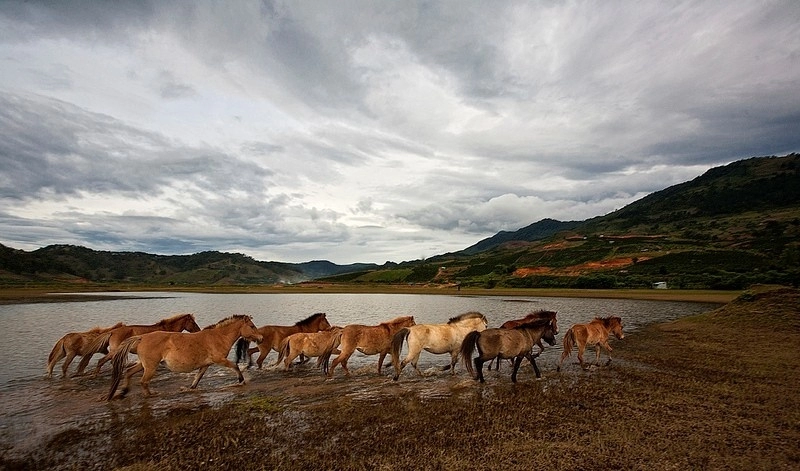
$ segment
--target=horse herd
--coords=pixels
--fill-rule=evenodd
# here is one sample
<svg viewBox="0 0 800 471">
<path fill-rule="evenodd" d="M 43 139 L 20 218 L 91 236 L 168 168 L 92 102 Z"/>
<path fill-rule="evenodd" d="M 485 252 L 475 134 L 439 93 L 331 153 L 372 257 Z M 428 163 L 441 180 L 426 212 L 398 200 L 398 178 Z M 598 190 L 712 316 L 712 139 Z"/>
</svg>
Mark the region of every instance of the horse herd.
<svg viewBox="0 0 800 471">
<path fill-rule="evenodd" d="M 96 376 L 106 362 L 112 361 L 112 379 L 107 400 L 126 396 L 132 376 L 142 371 L 141 386 L 146 397 L 152 395 L 149 384 L 162 361 L 170 371 L 184 373 L 197 371 L 190 388 L 195 389 L 210 365 L 217 364 L 234 370 L 240 383 L 245 382 L 238 363 L 247 358 L 249 367 L 253 365 L 252 354 L 260 353 L 255 362 L 259 369 L 272 349 L 279 354 L 272 367 L 283 363 L 287 372 L 296 358 L 302 363 L 314 356 L 326 377 L 332 378 L 338 365 L 349 377 L 348 360 L 356 350 L 367 355 L 379 355 L 377 368 L 380 375 L 386 356 L 390 355 L 394 371 L 393 380 L 398 380 L 403 369 L 410 363 L 419 376 L 418 360 L 423 349 L 433 354 L 450 354 L 449 370 L 453 375 L 459 356 L 463 359 L 464 367 L 474 379 L 484 382 L 483 365 L 495 361 L 498 370 L 502 359 L 514 360 L 511 378 L 515 383 L 522 360 L 529 359 L 537 378 L 542 376 L 535 360 L 544 349 L 543 341 L 552 346 L 558 333 L 556 312 L 543 310 L 530 313 L 523 318 L 506 322 L 500 328 L 488 328 L 487 318 L 479 312 L 468 312 L 452 318 L 444 324 L 416 324 L 413 316 L 403 316 L 375 325 L 350 324 L 343 327 L 332 326 L 324 313 L 317 313 L 290 326 L 268 325 L 257 328 L 249 315 L 233 315 L 201 330 L 192 314 L 180 314 L 151 325 L 127 325 L 120 323 L 110 327 L 65 334 L 54 346 L 48 359 L 47 376 L 51 376 L 56 363 L 63 359 L 62 377 L 66 377 L 69 366 L 76 356 L 82 357 L 75 376 L 83 375 L 94 353 L 103 354 L 93 372 Z M 624 338 L 620 316 L 609 316 L 574 325 L 564 335 L 562 352 L 557 371 L 576 345 L 581 368 L 586 368 L 583 357 L 586 346 L 595 345 L 595 363 L 599 365 L 601 348 L 605 349 L 611 362 L 609 336 Z M 227 358 L 235 343 L 236 347 L 235 362 Z M 128 354 L 136 354 L 138 361 L 128 365 Z M 407 347 L 406 357 L 400 359 L 404 343 Z"/>
</svg>

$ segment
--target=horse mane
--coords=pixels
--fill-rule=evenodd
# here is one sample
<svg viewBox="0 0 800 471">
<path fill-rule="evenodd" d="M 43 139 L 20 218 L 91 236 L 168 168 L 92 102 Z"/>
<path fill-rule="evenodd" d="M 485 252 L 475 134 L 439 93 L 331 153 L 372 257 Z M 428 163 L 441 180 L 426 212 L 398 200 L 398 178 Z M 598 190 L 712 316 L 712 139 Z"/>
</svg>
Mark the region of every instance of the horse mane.
<svg viewBox="0 0 800 471">
<path fill-rule="evenodd" d="M 540 319 L 545 318 L 550 319 L 555 318 L 557 312 L 542 309 L 530 312 L 523 319 Z"/>
<path fill-rule="evenodd" d="M 169 318 L 162 319 L 158 324 L 161 325 L 167 324 L 189 316 L 193 318 L 194 318 L 193 314 L 187 313 L 183 313 L 185 314 L 178 314 L 173 316 Z"/>
<path fill-rule="evenodd" d="M 116 328 L 125 326 L 124 322 L 119 322 L 113 326 L 107 327 L 96 326 L 87 331 L 86 333 L 95 334 L 104 333 L 111 330 Z"/>
<path fill-rule="evenodd" d="M 616 322 L 621 324 L 621 318 L 617 316 L 607 316 L 605 317 L 595 317 L 594 320 L 595 322 L 599 322 L 603 324 L 605 328 L 610 328 L 611 324 Z"/>
<path fill-rule="evenodd" d="M 386 322 L 381 323 L 380 325 L 384 325 L 388 326 L 389 325 L 393 325 L 401 323 L 405 321 L 407 321 L 413 318 L 413 316 L 401 316 Z"/>
<path fill-rule="evenodd" d="M 239 320 L 251 318 L 250 316 L 246 315 L 232 315 L 202 329 L 205 330 L 212 329 L 226 325 Z"/>
<path fill-rule="evenodd" d="M 515 329 L 525 329 L 545 327 L 551 323 L 551 319 L 545 318 L 539 318 L 541 319 L 536 319 L 525 322 L 518 325 L 513 328 Z"/>
<path fill-rule="evenodd" d="M 470 311 L 459 315 L 449 319 L 448 324 L 452 324 L 463 320 L 470 319 L 474 318 L 485 319 L 485 316 L 479 312 L 474 311 Z"/>
<path fill-rule="evenodd" d="M 300 327 L 309 325 L 313 323 L 317 318 L 326 316 L 326 313 L 316 313 L 303 320 L 296 322 L 295 325 L 296 326 Z"/>
</svg>

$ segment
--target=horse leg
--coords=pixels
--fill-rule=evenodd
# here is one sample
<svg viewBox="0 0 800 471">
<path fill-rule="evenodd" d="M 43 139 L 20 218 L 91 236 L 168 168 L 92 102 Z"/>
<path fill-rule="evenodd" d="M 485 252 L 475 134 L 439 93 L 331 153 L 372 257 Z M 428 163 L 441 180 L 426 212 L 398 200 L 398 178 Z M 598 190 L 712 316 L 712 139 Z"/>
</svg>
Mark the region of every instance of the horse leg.
<svg viewBox="0 0 800 471">
<path fill-rule="evenodd" d="M 584 363 L 583 356 L 586 346 L 585 344 L 579 344 L 578 347 L 578 355 L 577 355 L 580 365 L 582 369 L 585 369 Z"/>
<path fill-rule="evenodd" d="M 113 352 L 110 352 L 106 354 L 98 361 L 94 373 L 95 376 L 99 375 L 100 372 L 102 367 L 106 362 L 110 360 Z"/>
<path fill-rule="evenodd" d="M 149 368 L 142 365 L 144 372 L 140 383 L 146 397 L 154 396 L 158 393 L 153 393 L 150 389 L 149 385 L 156 372 L 156 370 L 158 365 L 152 368 Z"/>
<path fill-rule="evenodd" d="M 451 356 L 450 369 L 451 375 L 455 375 L 455 366 L 458 360 L 459 355 L 459 351 L 455 350 L 454 352 L 451 352 Z"/>
<path fill-rule="evenodd" d="M 226 358 L 223 358 L 222 361 L 217 361 L 216 363 L 222 366 L 225 366 L 234 370 L 237 374 L 238 384 L 242 384 L 246 381 L 238 365 Z M 207 369 L 209 366 L 204 367 Z"/>
<path fill-rule="evenodd" d="M 602 342 L 602 344 L 606 350 L 608 355 L 608 359 L 606 363 L 606 367 L 607 366 L 612 362 L 611 355 L 612 347 L 609 345 L 607 341 Z M 598 365 L 599 363 L 599 356 L 598 358 Z M 598 343 L 598 347 L 599 349 L 599 345 Z"/>
<path fill-rule="evenodd" d="M 271 350 L 271 347 L 262 346 L 262 344 L 258 344 L 258 347 L 259 355 L 256 361 L 259 370 L 263 367 L 263 363 L 265 359 Z"/>
<path fill-rule="evenodd" d="M 515 383 L 517 382 L 517 373 L 520 366 L 523 358 L 525 356 L 521 355 L 518 355 L 514 360 L 512 373 L 511 378 L 512 382 Z"/>
<path fill-rule="evenodd" d="M 533 368 L 537 379 L 541 378 L 541 374 L 539 369 L 535 361 L 535 357 L 529 353 L 528 353 L 527 357 Z"/>
<path fill-rule="evenodd" d="M 209 366 L 210 365 L 206 365 L 206 366 L 201 367 L 196 374 L 194 379 L 190 387 L 190 389 L 195 389 L 197 386 L 202 377 L 203 377 Z"/>
<path fill-rule="evenodd" d="M 67 376 L 67 371 L 69 366 L 74 359 L 76 355 L 76 353 L 70 352 L 66 357 L 62 366 L 62 378 L 66 378 Z"/>
<path fill-rule="evenodd" d="M 284 371 L 288 371 L 291 369 L 292 361 L 297 357 L 297 353 L 295 352 L 290 351 L 290 352 L 284 360 Z"/>
<path fill-rule="evenodd" d="M 131 378 L 133 375 L 143 370 L 143 366 L 139 361 L 135 365 L 128 368 L 124 375 L 123 384 L 118 395 L 119 398 L 123 398 L 129 390 L 129 386 Z"/>
<path fill-rule="evenodd" d="M 381 372 L 383 363 L 386 356 L 386 353 L 383 352 L 379 354 L 378 367 L 378 373 L 380 376 Z"/>
<path fill-rule="evenodd" d="M 486 382 L 485 381 L 482 370 L 484 361 L 479 357 L 474 358 L 474 363 L 477 373 L 477 379 L 482 383 Z"/>
</svg>

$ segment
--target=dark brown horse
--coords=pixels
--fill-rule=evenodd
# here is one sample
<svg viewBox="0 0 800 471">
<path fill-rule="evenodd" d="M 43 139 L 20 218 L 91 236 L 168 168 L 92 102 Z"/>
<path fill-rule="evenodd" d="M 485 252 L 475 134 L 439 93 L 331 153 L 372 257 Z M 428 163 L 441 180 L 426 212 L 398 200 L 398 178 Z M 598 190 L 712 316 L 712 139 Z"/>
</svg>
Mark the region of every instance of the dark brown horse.
<svg viewBox="0 0 800 471">
<path fill-rule="evenodd" d="M 149 384 L 162 360 L 170 371 L 186 373 L 199 369 L 190 387 L 194 390 L 210 365 L 217 364 L 233 369 L 237 373 L 239 385 L 245 380 L 238 366 L 227 358 L 231 348 L 239 337 L 258 342 L 262 340 L 250 316 L 242 315 L 234 315 L 200 331 L 192 333 L 157 331 L 131 337 L 120 344 L 113 356 L 113 367 L 112 382 L 107 399 L 111 401 L 124 376 L 124 383 L 118 397 L 124 397 L 128 391 L 131 377 L 139 372 L 143 372 L 141 386 L 146 396 L 152 395 Z M 138 361 L 126 369 L 129 353 L 135 353 L 138 357 Z"/>
<path fill-rule="evenodd" d="M 264 340 L 255 347 L 249 349 L 247 354 L 248 360 L 248 366 L 252 365 L 252 354 L 260 352 L 256 362 L 259 369 L 262 368 L 263 363 L 269 353 L 273 350 L 280 352 L 281 345 L 284 339 L 290 335 L 302 332 L 315 332 L 327 330 L 332 328 L 326 317 L 326 313 L 315 313 L 307 318 L 297 322 L 293 326 L 265 325 L 258 329 Z M 247 342 L 244 340 L 240 340 L 236 350 L 242 349 L 242 342 Z M 279 361 L 276 361 L 272 366 L 278 365 Z"/>
<path fill-rule="evenodd" d="M 66 334 L 56 342 L 48 358 L 48 363 L 46 377 L 52 377 L 52 373 L 56 363 L 62 359 L 65 359 L 62 365 L 62 377 L 66 377 L 69 366 L 76 356 L 84 356 L 88 354 L 88 348 L 91 342 L 101 334 L 124 325 L 121 322 L 111 327 L 96 327 L 88 331 L 82 332 L 72 332 Z M 79 369 L 75 374 L 76 376 L 83 374 L 83 369 Z"/>
<path fill-rule="evenodd" d="M 502 324 L 500 328 L 510 329 L 518 327 L 518 326 L 537 319 L 550 319 L 553 327 L 554 334 L 558 335 L 557 316 L 557 312 L 544 310 L 540 310 L 531 312 L 521 319 L 516 319 L 507 321 Z M 544 347 L 540 340 L 535 344 L 539 347 L 539 351 L 535 356 L 539 355 L 544 351 Z M 500 362 L 499 356 L 496 360 L 496 369 L 499 370 Z M 490 361 L 488 365 L 488 369 L 491 370 L 492 362 Z"/>
<path fill-rule="evenodd" d="M 79 371 L 83 371 L 88 364 L 92 356 L 96 353 L 107 352 L 98 362 L 94 372 L 96 376 L 105 362 L 109 361 L 121 342 L 133 336 L 156 331 L 161 331 L 180 332 L 184 330 L 191 332 L 198 332 L 200 329 L 196 322 L 193 314 L 180 314 L 164 319 L 154 324 L 148 325 L 124 325 L 110 330 L 98 336 L 91 342 L 87 348 L 87 354 L 83 356 L 79 365 Z"/>
<path fill-rule="evenodd" d="M 386 355 L 390 353 L 393 336 L 401 329 L 415 325 L 414 316 L 404 316 L 373 326 L 369 326 L 357 324 L 348 325 L 344 327 L 339 348 L 341 352 L 332 362 L 327 374 L 328 378 L 332 377 L 336 366 L 340 364 L 348 377 L 350 372 L 347 366 L 347 361 L 356 349 L 366 355 L 379 355 L 378 368 L 378 373 L 381 373 L 382 365 Z M 334 349 L 330 348 L 323 353 L 322 360 L 326 364 Z"/>
<path fill-rule="evenodd" d="M 578 359 L 582 369 L 586 368 L 582 357 L 587 345 L 595 345 L 596 355 L 596 360 L 595 364 L 599 366 L 600 359 L 601 347 L 605 348 L 608 354 L 608 358 L 607 365 L 611 363 L 611 355 L 612 348 L 608 343 L 609 336 L 612 332 L 618 340 L 624 338 L 622 321 L 620 317 L 614 316 L 600 318 L 596 317 L 591 322 L 584 324 L 575 324 L 566 332 L 563 342 L 563 351 L 556 371 L 561 371 L 561 365 L 566 358 L 570 356 L 573 346 L 577 344 L 578 350 Z"/>
<path fill-rule="evenodd" d="M 555 345 L 555 336 L 552 325 L 549 319 L 537 319 L 511 329 L 494 328 L 485 330 L 481 332 L 474 331 L 467 335 L 461 347 L 461 352 L 465 366 L 471 375 L 480 382 L 484 382 L 483 369 L 483 364 L 496 358 L 515 358 L 511 377 L 512 382 L 516 382 L 517 372 L 523 358 L 527 358 L 533 366 L 537 378 L 542 377 L 532 354 L 532 348 L 541 338 L 551 345 Z M 473 360 L 472 356 L 477 347 L 478 356 Z"/>
</svg>

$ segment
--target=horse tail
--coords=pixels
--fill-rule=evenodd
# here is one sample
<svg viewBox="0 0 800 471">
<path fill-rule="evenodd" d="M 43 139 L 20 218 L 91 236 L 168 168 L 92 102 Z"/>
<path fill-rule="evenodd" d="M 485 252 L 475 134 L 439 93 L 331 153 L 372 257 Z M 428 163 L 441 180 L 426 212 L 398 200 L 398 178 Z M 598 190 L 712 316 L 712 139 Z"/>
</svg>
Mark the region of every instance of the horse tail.
<svg viewBox="0 0 800 471">
<path fill-rule="evenodd" d="M 56 343 L 50 353 L 48 357 L 48 362 L 47 373 L 48 377 L 52 375 L 52 371 L 56 362 L 58 361 L 66 355 L 65 346 L 66 335 L 60 338 Z"/>
<path fill-rule="evenodd" d="M 237 364 L 245 358 L 248 358 L 248 367 L 251 366 L 252 357 L 250 356 L 249 349 L 249 341 L 243 338 L 239 338 L 236 344 L 235 364 Z"/>
<path fill-rule="evenodd" d="M 288 336 L 282 340 L 278 352 L 278 357 L 275 363 L 276 366 L 282 361 L 289 355 L 290 351 L 290 345 L 289 336 Z"/>
<path fill-rule="evenodd" d="M 107 397 L 107 401 L 110 401 L 113 397 L 120 383 L 127 364 L 127 357 L 138 345 L 141 340 L 141 336 L 134 336 L 127 339 L 120 344 L 119 347 L 112 357 L 112 380 L 109 392 Z"/>
<path fill-rule="evenodd" d="M 472 360 L 472 356 L 481 333 L 477 331 L 471 331 L 464 339 L 461 346 L 461 354 L 465 367 L 471 376 L 475 379 L 475 372 Z"/>
<path fill-rule="evenodd" d="M 395 370 L 395 380 L 401 374 L 401 367 L 400 354 L 403 344 L 411 332 L 409 328 L 402 328 L 393 336 L 391 346 L 391 353 L 392 363 Z"/>
<path fill-rule="evenodd" d="M 566 358 L 570 356 L 573 347 L 575 343 L 575 336 L 574 332 L 571 327 L 566 333 L 563 340 L 563 352 L 562 356 Z"/>
<path fill-rule="evenodd" d="M 331 337 L 330 344 L 326 347 L 326 351 L 330 350 L 331 353 L 338 348 L 341 342 L 343 332 L 341 330 Z M 318 358 L 318 366 L 322 365 L 323 373 L 327 375 L 329 367 L 329 355 L 323 360 L 322 356 Z"/>
<path fill-rule="evenodd" d="M 323 366 L 323 370 L 327 375 L 328 369 L 328 365 L 330 358 L 334 351 L 338 348 L 343 332 L 342 334 L 336 335 L 338 342 L 333 342 L 329 345 L 328 345 L 320 356 L 319 360 Z"/>
<path fill-rule="evenodd" d="M 77 371 L 82 372 L 88 365 L 93 355 L 108 349 L 113 331 L 109 331 L 94 338 L 87 346 L 85 350 L 85 355 L 83 355 L 79 364 Z"/>
</svg>

